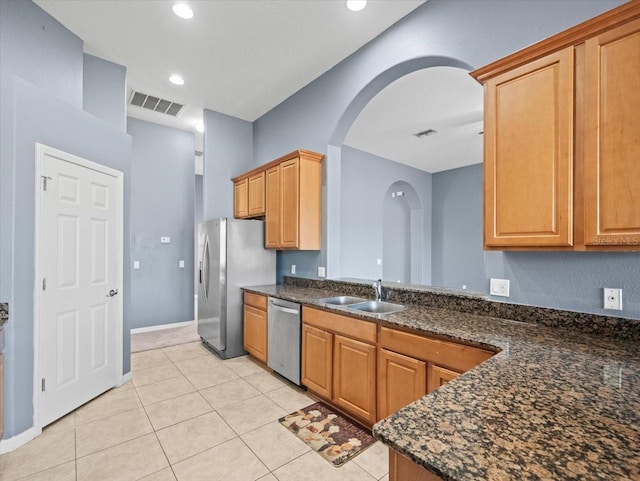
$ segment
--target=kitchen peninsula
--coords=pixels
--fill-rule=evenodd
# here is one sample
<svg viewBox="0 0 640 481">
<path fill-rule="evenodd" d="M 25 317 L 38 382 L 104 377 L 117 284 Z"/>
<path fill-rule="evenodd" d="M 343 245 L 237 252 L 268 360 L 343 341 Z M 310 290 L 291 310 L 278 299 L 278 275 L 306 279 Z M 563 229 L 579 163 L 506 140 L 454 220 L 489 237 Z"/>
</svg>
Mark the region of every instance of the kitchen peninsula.
<svg viewBox="0 0 640 481">
<path fill-rule="evenodd" d="M 387 301 L 404 303 L 408 308 L 404 311 L 382 316 L 322 304 L 319 299 L 335 295 L 372 295 L 370 284 L 285 278 L 284 285 L 251 287 L 247 291 L 297 302 L 303 305 L 377 323 L 377 328 L 387 327 L 405 330 L 498 352 L 494 356 L 428 395 L 375 424 L 373 434 L 396 451 L 444 480 L 515 479 L 590 479 L 627 480 L 640 478 L 640 392 L 637 388 L 640 378 L 640 321 L 494 302 L 477 296 L 409 287 L 401 289 L 385 285 Z"/>
</svg>

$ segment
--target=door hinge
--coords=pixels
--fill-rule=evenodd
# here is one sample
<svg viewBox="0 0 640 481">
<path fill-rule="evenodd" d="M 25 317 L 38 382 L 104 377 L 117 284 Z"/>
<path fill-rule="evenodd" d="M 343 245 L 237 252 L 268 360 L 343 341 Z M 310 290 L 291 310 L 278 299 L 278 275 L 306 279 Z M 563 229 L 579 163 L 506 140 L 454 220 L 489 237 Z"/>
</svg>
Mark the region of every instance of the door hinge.
<svg viewBox="0 0 640 481">
<path fill-rule="evenodd" d="M 43 182 L 43 186 L 42 184 L 43 190 L 43 191 L 47 191 L 48 180 L 50 180 L 53 178 L 46 176 L 42 176 Z"/>
<path fill-rule="evenodd" d="M 46 289 L 46 278 L 43 278 L 42 281 L 42 290 L 45 291 Z"/>
<path fill-rule="evenodd" d="M 41 389 L 43 393 L 45 390 L 45 378 L 42 378 L 41 383 Z"/>
</svg>

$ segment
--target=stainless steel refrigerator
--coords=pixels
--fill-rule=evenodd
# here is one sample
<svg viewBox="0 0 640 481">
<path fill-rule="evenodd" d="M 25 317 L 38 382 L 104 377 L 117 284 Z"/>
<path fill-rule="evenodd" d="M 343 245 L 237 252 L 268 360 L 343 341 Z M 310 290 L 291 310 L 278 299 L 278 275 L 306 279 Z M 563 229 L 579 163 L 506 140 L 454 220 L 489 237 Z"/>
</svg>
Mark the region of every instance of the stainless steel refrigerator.
<svg viewBox="0 0 640 481">
<path fill-rule="evenodd" d="M 276 252 L 264 249 L 264 221 L 218 218 L 198 225 L 198 264 L 199 272 L 198 295 L 198 333 L 204 343 L 214 350 L 219 356 L 225 359 L 239 356 L 245 354 L 243 347 L 243 297 L 241 287 L 254 285 L 275 284 L 276 278 Z"/>
</svg>

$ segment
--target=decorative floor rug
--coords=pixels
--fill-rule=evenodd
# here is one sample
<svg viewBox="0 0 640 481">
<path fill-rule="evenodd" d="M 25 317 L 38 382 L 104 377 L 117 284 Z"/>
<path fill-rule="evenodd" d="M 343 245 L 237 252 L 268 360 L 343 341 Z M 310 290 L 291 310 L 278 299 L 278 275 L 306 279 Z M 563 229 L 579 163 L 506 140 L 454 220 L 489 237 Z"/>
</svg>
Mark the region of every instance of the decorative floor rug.
<svg viewBox="0 0 640 481">
<path fill-rule="evenodd" d="M 344 417 L 334 412 L 324 404 L 319 402 L 287 415 L 278 421 L 333 465 L 339 467 L 373 444 L 375 440 L 367 431 Z"/>
</svg>

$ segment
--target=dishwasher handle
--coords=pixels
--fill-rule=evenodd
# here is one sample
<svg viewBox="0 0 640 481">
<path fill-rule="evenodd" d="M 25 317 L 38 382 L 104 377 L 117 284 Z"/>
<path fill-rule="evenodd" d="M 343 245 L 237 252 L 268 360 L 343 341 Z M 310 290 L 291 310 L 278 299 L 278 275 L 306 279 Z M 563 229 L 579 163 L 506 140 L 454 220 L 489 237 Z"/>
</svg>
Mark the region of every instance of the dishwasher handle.
<svg viewBox="0 0 640 481">
<path fill-rule="evenodd" d="M 294 309 L 283 306 L 280 305 L 273 302 L 270 302 L 269 307 L 270 307 L 276 310 L 291 314 L 298 315 L 299 315 L 299 311 L 298 309 Z"/>
</svg>

